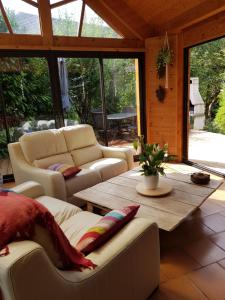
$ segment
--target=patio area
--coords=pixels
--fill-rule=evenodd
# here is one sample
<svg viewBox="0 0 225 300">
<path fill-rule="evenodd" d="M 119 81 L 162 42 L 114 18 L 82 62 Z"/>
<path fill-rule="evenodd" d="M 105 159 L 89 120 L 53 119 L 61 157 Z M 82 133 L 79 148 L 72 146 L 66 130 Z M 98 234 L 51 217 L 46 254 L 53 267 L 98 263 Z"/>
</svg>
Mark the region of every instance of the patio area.
<svg viewBox="0 0 225 300">
<path fill-rule="evenodd" d="M 188 151 L 189 149 L 188 157 L 190 161 L 196 162 L 214 169 L 221 172 L 225 173 L 225 157 L 224 153 L 225 149 L 225 135 L 221 134 L 198 130 L 190 130 L 189 143 Z"/>
</svg>

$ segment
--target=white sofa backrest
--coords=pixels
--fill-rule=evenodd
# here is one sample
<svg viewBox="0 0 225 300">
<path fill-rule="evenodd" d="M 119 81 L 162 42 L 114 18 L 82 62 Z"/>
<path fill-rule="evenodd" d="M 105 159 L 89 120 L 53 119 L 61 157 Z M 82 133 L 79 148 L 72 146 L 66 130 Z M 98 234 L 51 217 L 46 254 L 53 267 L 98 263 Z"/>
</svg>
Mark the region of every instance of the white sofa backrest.
<svg viewBox="0 0 225 300">
<path fill-rule="evenodd" d="M 41 131 L 30 133 L 24 135 L 19 139 L 21 147 L 25 156 L 26 160 L 32 164 L 36 161 L 47 157 L 54 156 L 60 154 L 66 153 L 68 151 L 67 148 L 66 142 L 63 134 L 61 131 L 54 129 L 51 130 Z"/>
<path fill-rule="evenodd" d="M 103 157 L 103 154 L 101 149 L 96 139 L 95 134 L 93 129 L 90 125 L 84 124 L 80 125 L 72 126 L 65 127 L 60 129 L 63 133 L 65 138 L 68 150 L 71 154 L 75 165 L 80 166 L 91 161 L 93 161 L 99 159 Z"/>
<path fill-rule="evenodd" d="M 74 166 L 74 160 L 73 162 L 72 155 L 69 153 L 64 153 L 62 154 L 54 155 L 52 156 L 37 160 L 36 159 L 33 163 L 33 165 L 39 168 L 47 168 L 51 165 L 58 163 L 62 163 Z"/>
<path fill-rule="evenodd" d="M 97 143 L 97 142 L 93 128 L 89 125 L 85 124 L 79 124 L 81 125 L 63 127 L 60 130 L 63 134 L 64 135 L 67 147 L 67 151 L 71 152 L 71 151 L 90 146 L 98 144 Z"/>
</svg>

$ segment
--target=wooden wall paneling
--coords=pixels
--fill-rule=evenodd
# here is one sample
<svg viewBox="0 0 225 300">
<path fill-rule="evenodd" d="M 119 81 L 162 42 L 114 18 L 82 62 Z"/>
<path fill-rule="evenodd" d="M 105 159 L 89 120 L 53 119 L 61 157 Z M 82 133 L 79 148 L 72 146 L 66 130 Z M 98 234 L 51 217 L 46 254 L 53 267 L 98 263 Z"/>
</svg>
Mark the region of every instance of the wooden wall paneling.
<svg viewBox="0 0 225 300">
<path fill-rule="evenodd" d="M 181 99 L 179 98 L 181 93 L 177 91 L 181 88 L 180 83 L 181 78 L 176 74 L 181 67 L 178 68 L 178 62 L 181 63 L 177 56 L 178 39 L 176 35 L 173 35 L 169 37 L 170 46 L 174 53 L 173 64 L 169 66 L 169 87 L 166 91 L 166 96 L 162 104 L 156 97 L 156 90 L 160 83 L 163 87 L 165 84 L 165 79 L 158 79 L 156 64 L 156 58 L 159 50 L 163 44 L 164 37 L 160 37 L 150 38 L 146 40 L 146 98 L 147 102 L 146 113 L 147 139 L 148 143 L 160 143 L 161 145 L 167 143 L 169 144 L 169 153 L 177 155 L 177 161 L 181 160 L 181 145 L 180 139 L 182 138 L 180 134 L 182 121 L 178 120 L 181 116 L 181 109 L 178 103 Z"/>
<path fill-rule="evenodd" d="M 52 27 L 51 10 L 49 1 L 43 0 L 38 0 L 39 6 L 39 13 L 41 29 L 43 40 L 43 44 L 49 46 L 49 47 L 52 46 L 53 42 L 53 31 Z"/>
<path fill-rule="evenodd" d="M 225 11 L 222 12 L 199 23 L 183 30 L 183 39 L 184 47 L 188 47 L 211 40 L 217 38 L 225 36 Z"/>
</svg>

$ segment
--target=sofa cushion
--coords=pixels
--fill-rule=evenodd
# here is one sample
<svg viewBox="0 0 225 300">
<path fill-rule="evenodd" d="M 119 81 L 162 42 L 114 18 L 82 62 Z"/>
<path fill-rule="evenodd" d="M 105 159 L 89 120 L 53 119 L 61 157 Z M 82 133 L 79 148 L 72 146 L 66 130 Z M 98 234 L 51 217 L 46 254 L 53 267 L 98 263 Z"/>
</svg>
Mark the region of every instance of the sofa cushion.
<svg viewBox="0 0 225 300">
<path fill-rule="evenodd" d="M 82 170 L 78 167 L 71 165 L 59 163 L 55 163 L 55 164 L 49 166 L 48 169 L 53 171 L 57 171 L 57 172 L 61 173 L 64 178 L 64 179 L 68 179 L 75 176 L 77 174 Z"/>
<path fill-rule="evenodd" d="M 44 158 L 37 160 L 36 160 L 33 162 L 34 166 L 38 167 L 39 168 L 43 168 L 45 169 L 49 167 L 49 166 L 60 162 L 61 163 L 67 164 L 70 165 L 74 165 L 74 163 L 72 157 L 70 153 L 65 153 L 61 154 L 55 155 L 48 157 Z"/>
<path fill-rule="evenodd" d="M 86 147 L 97 144 L 97 142 L 93 128 L 89 125 L 85 124 L 82 125 L 70 126 L 62 128 L 61 127 L 61 131 L 64 135 L 66 141 L 67 147 L 69 152 L 75 149 L 83 148 Z"/>
<path fill-rule="evenodd" d="M 122 173 L 127 171 L 128 170 L 128 166 L 126 161 L 124 159 L 116 158 L 104 158 L 94 161 L 90 162 L 80 166 L 82 169 L 86 169 L 98 171 L 100 174 L 103 181 L 107 180 L 113 177 L 117 176 Z"/>
<path fill-rule="evenodd" d="M 114 235 L 126 224 L 135 216 L 140 206 L 138 205 L 131 205 L 118 210 L 113 210 L 107 214 L 102 218 L 84 234 L 78 242 L 75 247 L 77 250 L 82 252 L 86 255 L 90 253 L 102 245 L 107 241 Z"/>
<path fill-rule="evenodd" d="M 67 195 L 68 198 L 74 194 L 75 193 L 101 182 L 101 177 L 99 173 L 93 170 L 82 169 L 75 177 L 70 178 L 67 180 L 65 182 L 66 187 Z"/>
<path fill-rule="evenodd" d="M 71 245 L 75 246 L 76 244 L 82 236 L 88 229 L 96 224 L 96 223 L 103 217 L 96 214 L 87 211 L 83 211 L 79 213 L 68 219 L 60 225 L 61 228 L 68 239 L 70 241 Z"/>
<path fill-rule="evenodd" d="M 75 150 L 74 150 L 71 152 L 73 159 L 75 165 L 80 166 L 89 162 L 97 160 L 101 158 L 103 158 L 102 150 L 96 145 L 92 145 L 94 146 L 91 146 Z"/>
<path fill-rule="evenodd" d="M 47 208 L 51 213 L 54 217 L 57 223 L 60 225 L 65 221 L 71 217 L 82 211 L 79 207 L 76 206 L 61 200 L 59 200 L 55 198 L 47 196 L 41 196 L 37 198 L 36 199 L 36 200 Z"/>
<path fill-rule="evenodd" d="M 67 148 L 65 139 L 63 134 L 61 131 L 54 129 L 51 130 L 41 131 L 30 133 L 28 133 L 22 136 L 19 140 L 25 157 L 28 162 L 32 163 L 36 160 L 59 154 L 65 153 L 67 152 Z"/>
</svg>

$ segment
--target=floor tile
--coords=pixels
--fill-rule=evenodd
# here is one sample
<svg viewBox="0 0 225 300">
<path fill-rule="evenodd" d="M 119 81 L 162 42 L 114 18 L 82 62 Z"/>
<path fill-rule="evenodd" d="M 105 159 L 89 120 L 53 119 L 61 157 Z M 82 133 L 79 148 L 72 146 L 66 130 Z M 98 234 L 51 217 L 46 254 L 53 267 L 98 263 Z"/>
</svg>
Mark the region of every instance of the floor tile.
<svg viewBox="0 0 225 300">
<path fill-rule="evenodd" d="M 191 272 L 188 276 L 199 289 L 211 300 L 224 300 L 225 298 L 225 271 L 222 267 L 217 264 L 213 264 L 196 271 Z"/>
<path fill-rule="evenodd" d="M 172 279 L 185 274 L 200 267 L 200 264 L 198 263 L 192 258 L 183 251 L 180 249 L 171 249 L 166 251 L 166 252 L 161 254 L 161 269 L 166 277 L 169 279 Z"/>
<path fill-rule="evenodd" d="M 183 276 L 176 279 L 169 280 L 169 281 L 161 285 L 160 286 L 158 290 L 148 299 L 150 300 L 205 300 L 207 299 L 204 295 L 193 283 L 188 277 L 184 276 Z"/>
<path fill-rule="evenodd" d="M 224 251 L 211 241 L 205 238 L 200 240 L 199 240 L 185 246 L 184 247 L 184 251 L 199 263 L 200 265 L 205 266 L 218 261 L 224 258 L 225 258 L 225 251 Z"/>
<path fill-rule="evenodd" d="M 211 241 L 213 241 L 215 243 L 221 248 L 225 250 L 225 231 L 219 233 L 217 233 L 213 235 L 210 236 Z"/>
<path fill-rule="evenodd" d="M 210 203 L 218 205 L 223 207 L 224 209 L 225 205 L 225 190 L 220 188 L 218 189 L 211 195 L 210 196 L 207 200 L 208 203 Z"/>
<path fill-rule="evenodd" d="M 219 260 L 218 264 L 225 269 L 225 259 L 224 259 L 220 261 Z"/>
<path fill-rule="evenodd" d="M 215 214 L 207 216 L 202 219 L 203 224 L 210 228 L 211 229 L 216 232 L 220 232 L 225 230 L 225 217 L 218 213 Z"/>
<path fill-rule="evenodd" d="M 211 215 L 217 213 L 218 213 L 223 210 L 224 210 L 224 207 L 213 202 L 214 201 L 206 200 L 200 207 L 199 209 L 202 211 L 202 215 L 206 216 Z"/>
</svg>

